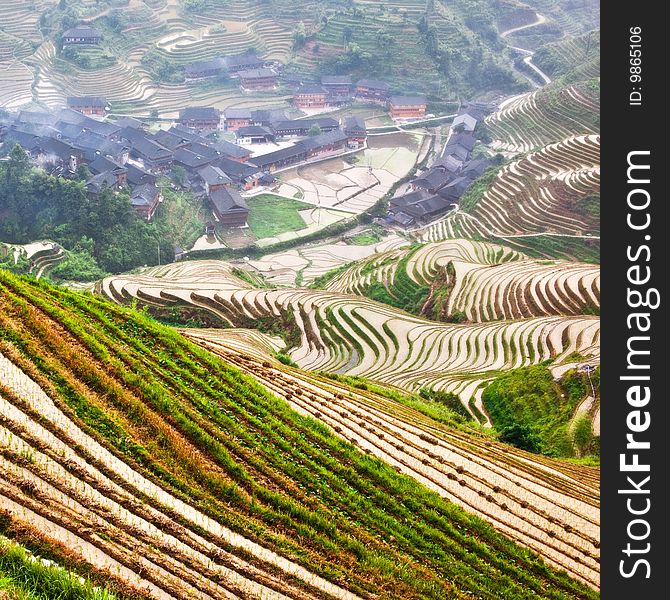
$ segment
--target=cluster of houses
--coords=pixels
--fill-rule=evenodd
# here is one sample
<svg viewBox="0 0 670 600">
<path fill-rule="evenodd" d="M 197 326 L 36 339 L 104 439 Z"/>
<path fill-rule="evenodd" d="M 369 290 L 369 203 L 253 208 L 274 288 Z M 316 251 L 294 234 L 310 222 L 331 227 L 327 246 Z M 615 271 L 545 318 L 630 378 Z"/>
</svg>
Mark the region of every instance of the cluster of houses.
<svg viewBox="0 0 670 600">
<path fill-rule="evenodd" d="M 6 152 L 17 143 L 23 147 L 35 163 L 52 174 L 70 178 L 77 176 L 80 165 L 86 165 L 91 174 L 85 185 L 90 196 L 98 195 L 106 188 L 129 192 L 133 207 L 140 216 L 150 220 L 163 198 L 156 181 L 160 174 L 178 172 L 181 185 L 191 189 L 195 196 L 210 202 L 215 219 L 226 227 L 246 226 L 248 208 L 240 192 L 274 182 L 272 172 L 278 169 L 364 146 L 366 137 L 365 124 L 358 119 L 347 119 L 343 124 L 333 119 L 288 120 L 281 111 L 263 110 L 251 111 L 256 127 L 271 128 L 273 138 L 299 138 L 289 147 L 252 158 L 252 152 L 237 144 L 220 139 L 213 132 L 221 126 L 221 115 L 217 109 L 194 107 L 181 110 L 179 122 L 169 129 L 150 132 L 142 121 L 127 117 L 116 121 L 100 120 L 91 117 L 94 108 L 107 102 L 99 98 L 68 99 L 68 107 L 52 112 L 22 111 L 8 114 L 0 123 L 0 139 Z M 319 125 L 320 133 L 314 135 L 314 124 Z"/>
<path fill-rule="evenodd" d="M 225 74 L 239 80 L 240 89 L 245 92 L 258 91 L 271 91 L 277 89 L 279 73 L 282 66 L 279 62 L 259 58 L 254 51 L 248 51 L 237 55 L 220 56 L 212 59 L 198 61 L 185 65 L 184 74 L 187 81 L 194 81 L 220 77 Z"/>
<path fill-rule="evenodd" d="M 355 100 L 380 104 L 387 107 L 392 118 L 397 119 L 422 119 L 426 114 L 426 98 L 422 96 L 408 96 L 392 95 L 389 84 L 383 81 L 368 79 L 362 79 L 354 84 L 350 76 L 342 75 L 322 76 L 320 83 L 307 83 L 299 85 L 295 90 L 293 96 L 293 105 L 300 109 L 324 109 L 330 107 L 338 107 L 350 103 Z"/>
<path fill-rule="evenodd" d="M 472 158 L 472 153 L 476 142 L 475 128 L 494 107 L 481 103 L 471 103 L 462 107 L 452 123 L 449 136 L 441 155 L 433 162 L 431 166 L 411 181 L 411 189 L 403 195 L 392 198 L 390 202 L 388 222 L 406 227 L 429 222 L 442 215 L 458 202 L 463 194 L 473 181 L 482 175 L 492 165 L 492 161 L 485 157 Z"/>
</svg>

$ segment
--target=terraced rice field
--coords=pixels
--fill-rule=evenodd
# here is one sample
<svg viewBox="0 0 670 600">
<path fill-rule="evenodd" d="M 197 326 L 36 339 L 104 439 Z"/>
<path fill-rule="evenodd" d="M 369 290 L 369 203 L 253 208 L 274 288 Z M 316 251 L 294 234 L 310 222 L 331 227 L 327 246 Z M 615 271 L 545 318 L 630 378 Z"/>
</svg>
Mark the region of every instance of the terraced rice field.
<svg viewBox="0 0 670 600">
<path fill-rule="evenodd" d="M 462 431 L 451 430 L 401 405 L 246 355 L 227 346 L 225 362 L 143 316 L 112 305 L 101 299 L 0 274 L 0 509 L 15 527 L 56 549 L 68 546 L 70 559 L 107 573 L 107 579 L 157 598 L 366 598 L 385 595 L 402 598 L 495 597 L 502 588 L 508 598 L 596 599 L 598 580 L 598 471 L 534 457 Z M 498 533 L 476 515 L 572 576 L 558 572 Z M 469 515 L 447 500 L 469 508 Z M 302 416 L 277 397 L 287 399 Z"/>
<path fill-rule="evenodd" d="M 436 241 L 452 235 L 463 236 L 512 238 L 532 234 L 584 235 L 599 234 L 599 220 L 581 209 L 580 203 L 591 195 L 600 194 L 600 138 L 596 135 L 569 137 L 561 142 L 549 145 L 539 150 L 503 167 L 482 197 L 467 213 L 457 212 L 418 231 L 417 236 L 423 241 Z"/>
<path fill-rule="evenodd" d="M 540 68 L 554 79 L 561 78 L 580 81 L 594 79 L 600 76 L 600 31 L 595 31 L 576 37 L 568 37 L 543 47 L 535 53 L 533 60 Z"/>
<path fill-rule="evenodd" d="M 58 243 L 46 241 L 21 245 L 19 244 L 4 244 L 0 241 L 0 249 L 5 248 L 8 253 L 13 256 L 15 264 L 20 256 L 24 257 L 30 262 L 29 273 L 34 275 L 37 280 L 66 257 L 63 249 Z"/>
<path fill-rule="evenodd" d="M 578 578 L 597 584 L 598 526 L 598 493 L 593 487 L 587 501 L 581 490 L 592 487 L 592 475 L 572 479 L 580 470 L 536 456 L 532 457 L 517 450 L 487 441 L 475 441 L 459 432 L 445 432 L 430 419 L 392 401 L 368 392 L 347 389 L 341 385 L 306 372 L 286 370 L 277 363 L 261 362 L 258 356 L 242 355 L 225 330 L 183 330 L 186 335 L 252 375 L 270 391 L 288 402 L 295 411 L 320 419 L 339 435 L 368 453 L 379 457 L 399 471 L 412 477 L 430 489 L 488 521 L 511 538 L 541 553 L 552 564 L 559 565 Z M 548 503 L 561 497 L 560 506 L 550 507 Z M 561 557 L 561 553 L 570 554 L 571 558 Z M 551 484 L 544 478 L 550 473 Z"/>
<path fill-rule="evenodd" d="M 494 140 L 492 146 L 495 150 L 516 153 L 526 153 L 576 135 L 593 134 L 599 133 L 599 120 L 600 108 L 599 87 L 591 82 L 584 82 L 564 87 L 553 86 L 511 99 L 502 105 L 500 110 L 488 116 L 485 121 L 489 133 Z"/>
<path fill-rule="evenodd" d="M 363 376 L 411 390 L 427 387 L 458 393 L 466 406 L 471 397 L 479 398 L 482 386 L 498 372 L 552 359 L 558 364 L 575 352 L 591 357 L 599 357 L 599 318 L 583 316 L 553 316 L 469 325 L 435 323 L 362 297 L 331 292 L 300 289 L 251 289 L 242 282 L 231 280 L 228 274 L 210 279 L 197 275 L 198 263 L 193 261 L 182 273 L 180 264 L 173 267 L 169 279 L 153 278 L 151 274 L 104 279 L 98 290 L 109 298 L 121 302 L 134 298 L 161 306 L 187 304 L 210 311 L 234 326 L 252 326 L 260 320 L 274 317 L 294 320 L 299 343 L 287 351 L 295 362 L 305 369 Z"/>
<path fill-rule="evenodd" d="M 325 274 L 333 269 L 369 256 L 373 257 L 379 254 L 385 254 L 387 250 L 406 246 L 410 243 L 396 235 L 391 235 L 380 242 L 366 246 L 349 245 L 343 242 L 316 245 L 286 251 L 265 256 L 260 259 L 248 261 L 252 268 L 261 274 L 269 284 L 288 287 L 295 286 L 300 282 L 304 285 L 309 285 L 317 278 Z"/>
<path fill-rule="evenodd" d="M 417 285 L 430 286 L 450 262 L 455 272 L 447 282 L 450 288 L 446 314 L 462 313 L 472 322 L 519 319 L 549 315 L 580 315 L 586 310 L 600 307 L 600 273 L 599 266 L 565 261 L 542 261 L 530 260 L 521 253 L 499 245 L 462 239 L 451 239 L 442 242 L 426 244 L 418 249 L 396 248 L 357 262 L 327 282 L 324 289 L 335 292 L 356 294 L 364 297 L 370 285 L 380 282 L 393 296 L 399 293 L 395 288 L 397 270 L 402 264 L 408 278 Z"/>
</svg>

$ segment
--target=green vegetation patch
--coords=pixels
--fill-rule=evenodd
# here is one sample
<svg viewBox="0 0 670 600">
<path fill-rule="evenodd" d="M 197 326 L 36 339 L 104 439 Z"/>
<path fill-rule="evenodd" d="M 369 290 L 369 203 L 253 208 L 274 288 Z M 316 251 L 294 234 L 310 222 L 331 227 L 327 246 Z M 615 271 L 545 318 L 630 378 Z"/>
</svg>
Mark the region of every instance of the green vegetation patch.
<svg viewBox="0 0 670 600">
<path fill-rule="evenodd" d="M 483 403 L 501 440 L 528 451 L 561 457 L 572 457 L 598 453 L 599 448 L 592 434 L 587 436 L 583 425 L 570 426 L 574 412 L 579 403 L 593 393 L 587 373 L 580 373 L 574 370 L 570 371 L 559 381 L 555 381 L 549 369 L 542 364 L 511 371 L 500 376 L 485 389 L 482 396 Z M 590 376 L 599 398 L 599 367 Z"/>
<path fill-rule="evenodd" d="M 248 224 L 254 235 L 259 239 L 271 237 L 290 231 L 295 231 L 306 228 L 306 223 L 297 211 L 313 208 L 310 204 L 291 198 L 268 194 L 263 194 L 246 200 L 249 208 Z"/>
<path fill-rule="evenodd" d="M 0 538 L 0 597 L 15 600 L 115 600 L 118 596 L 101 587 L 97 587 L 87 580 L 81 581 L 80 576 L 70 572 L 56 565 L 46 564 L 20 546 L 6 539 Z"/>
</svg>

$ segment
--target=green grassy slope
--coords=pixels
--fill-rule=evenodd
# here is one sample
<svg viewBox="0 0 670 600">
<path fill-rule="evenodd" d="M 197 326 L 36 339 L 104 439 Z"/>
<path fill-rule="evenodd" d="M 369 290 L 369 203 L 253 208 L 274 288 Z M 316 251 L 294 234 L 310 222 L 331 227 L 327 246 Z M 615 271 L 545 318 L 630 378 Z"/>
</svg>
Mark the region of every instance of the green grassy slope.
<svg viewBox="0 0 670 600">
<path fill-rule="evenodd" d="M 168 578 L 144 563 L 142 577 L 180 597 L 188 596 L 187 585 L 204 591 L 215 585 L 232 586 L 211 573 L 221 563 L 292 597 L 327 597 L 322 583 L 288 574 L 232 544 L 221 545 L 212 521 L 223 526 L 362 598 L 595 598 L 598 594 L 547 566 L 531 553 L 518 547 L 482 522 L 336 437 L 318 421 L 301 416 L 234 367 L 146 317 L 97 298 L 37 283 L 0 272 L 0 351 L 44 389 L 72 423 L 80 427 L 90 441 L 72 446 L 69 461 L 51 443 L 40 442 L 33 421 L 67 441 L 44 415 L 35 414 L 5 380 L 0 382 L 1 397 L 30 416 L 22 430 L 5 418 L 1 429 L 13 431 L 36 449 L 20 455 L 7 448 L 2 458 L 12 464 L 12 476 L 0 476 L 0 500 L 10 497 L 55 524 L 62 526 L 137 573 L 138 555 L 158 563 L 179 582 L 168 588 Z M 158 510 L 167 516 L 151 521 L 181 543 L 210 557 L 206 567 L 187 560 L 185 550 L 125 521 L 127 513 L 103 511 L 106 496 L 140 518 Z M 47 504 L 49 474 L 42 470 L 45 461 L 62 470 L 61 493 L 75 495 L 79 478 L 94 489 L 78 499 L 93 516 L 85 518 L 83 509 L 65 507 L 55 500 Z M 91 454 L 94 441 L 163 491 L 160 495 L 137 494 L 133 484 L 112 474 L 114 461 L 102 463 Z M 170 511 L 162 498 L 166 493 L 212 519 L 192 522 L 188 512 Z M 13 485 L 37 475 L 46 483 Z M 82 458 L 90 463 L 88 477 L 77 465 Z M 239 567 L 241 558 L 254 564 L 255 569 Z M 67 491 L 70 477 L 75 491 Z"/>
</svg>

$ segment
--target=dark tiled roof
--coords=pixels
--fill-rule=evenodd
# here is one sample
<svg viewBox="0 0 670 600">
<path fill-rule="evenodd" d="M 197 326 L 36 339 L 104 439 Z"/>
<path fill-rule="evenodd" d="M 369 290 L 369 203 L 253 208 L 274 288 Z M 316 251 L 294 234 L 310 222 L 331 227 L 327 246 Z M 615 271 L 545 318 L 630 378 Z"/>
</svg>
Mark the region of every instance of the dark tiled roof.
<svg viewBox="0 0 670 600">
<path fill-rule="evenodd" d="M 112 170 L 103 172 L 90 178 L 86 183 L 86 187 L 91 191 L 98 192 L 105 186 L 109 187 L 113 187 L 117 186 L 117 176 L 115 172 L 120 169 L 125 170 L 124 168 L 118 168 L 118 167 Z"/>
<path fill-rule="evenodd" d="M 88 165 L 89 170 L 94 174 L 99 174 L 108 171 L 110 171 L 119 166 L 117 163 L 110 159 L 105 156 L 99 155 L 91 162 Z"/>
<path fill-rule="evenodd" d="M 218 167 L 228 176 L 234 181 L 239 182 L 244 179 L 252 176 L 258 173 L 260 170 L 258 166 L 252 163 L 243 163 L 232 160 L 226 157 L 221 157 L 211 164 Z"/>
<path fill-rule="evenodd" d="M 235 132 L 237 137 L 272 137 L 275 135 L 267 127 L 251 125 L 251 126 L 242 127 Z"/>
<path fill-rule="evenodd" d="M 344 131 L 338 129 L 331 131 L 322 133 L 316 136 L 308 138 L 299 142 L 309 149 L 314 149 L 338 143 L 347 140 L 347 136 Z"/>
<path fill-rule="evenodd" d="M 328 91 L 324 87 L 319 84 L 309 84 L 304 84 L 294 92 L 294 95 L 328 95 Z"/>
<path fill-rule="evenodd" d="M 470 152 L 464 147 L 459 144 L 454 144 L 448 146 L 445 150 L 445 156 L 452 156 L 464 162 L 468 160 L 470 156 Z"/>
<path fill-rule="evenodd" d="M 250 108 L 233 107 L 224 109 L 224 115 L 225 119 L 251 119 L 252 115 Z"/>
<path fill-rule="evenodd" d="M 354 116 L 346 117 L 345 122 L 344 130 L 348 133 L 359 133 L 367 131 L 365 121 L 360 117 Z"/>
<path fill-rule="evenodd" d="M 127 163 L 125 166 L 127 169 L 128 174 L 127 175 L 128 182 L 135 186 L 140 185 L 147 183 L 155 183 L 156 179 L 156 176 L 134 165 Z"/>
<path fill-rule="evenodd" d="M 238 72 L 240 79 L 262 79 L 274 77 L 277 77 L 277 74 L 272 69 L 266 68 L 261 68 L 259 69 L 248 69 L 242 70 Z"/>
<path fill-rule="evenodd" d="M 103 36 L 101 30 L 88 26 L 82 25 L 70 29 L 66 31 L 62 34 L 62 38 L 99 38 Z"/>
<path fill-rule="evenodd" d="M 124 117 L 113 123 L 122 128 L 126 128 L 126 127 L 135 129 L 139 129 L 143 127 L 144 123 L 137 119 L 130 117 Z"/>
<path fill-rule="evenodd" d="M 63 160 L 67 160 L 72 156 L 78 156 L 82 153 L 73 146 L 63 141 L 48 137 L 40 138 L 36 145 L 43 154 L 52 154 L 57 156 Z"/>
<path fill-rule="evenodd" d="M 220 113 L 218 109 L 211 107 L 188 107 L 181 110 L 179 114 L 180 120 L 193 120 L 216 121 L 220 121 Z"/>
<path fill-rule="evenodd" d="M 87 118 L 82 125 L 87 129 L 105 137 L 109 137 L 119 132 L 121 128 L 115 124 L 108 122 L 98 121 L 91 118 Z"/>
<path fill-rule="evenodd" d="M 197 171 L 202 180 L 209 185 L 223 184 L 227 184 L 232 182 L 231 178 L 227 175 L 218 167 L 207 165 Z"/>
<path fill-rule="evenodd" d="M 163 147 L 159 144 L 151 140 L 143 138 L 132 141 L 132 151 L 144 158 L 151 160 L 159 160 L 171 157 L 171 152 Z"/>
<path fill-rule="evenodd" d="M 470 179 L 474 179 L 483 175 L 488 168 L 492 166 L 492 162 L 488 159 L 483 157 L 477 159 L 471 160 L 463 170 L 462 174 Z"/>
<path fill-rule="evenodd" d="M 460 125 L 464 126 L 464 131 L 473 131 L 477 124 L 477 119 L 472 116 L 468 114 L 459 114 L 453 121 L 451 127 L 453 129 Z"/>
<path fill-rule="evenodd" d="M 437 190 L 444 186 L 450 181 L 451 177 L 449 173 L 445 170 L 440 168 L 431 168 L 428 172 L 417 178 L 413 182 L 416 187 L 431 190 Z"/>
<path fill-rule="evenodd" d="M 251 118 L 254 123 L 264 123 L 273 124 L 278 122 L 287 120 L 285 109 L 259 109 L 251 111 Z"/>
<path fill-rule="evenodd" d="M 182 137 L 185 139 L 188 139 L 192 141 L 201 141 L 205 139 L 196 131 L 190 128 L 186 127 L 182 125 L 175 125 L 168 130 L 168 132 Z"/>
<path fill-rule="evenodd" d="M 448 149 L 451 145 L 455 145 L 458 144 L 464 147 L 469 151 L 472 151 L 475 145 L 476 140 L 472 132 L 467 132 L 453 132 L 449 138 L 446 148 Z"/>
<path fill-rule="evenodd" d="M 448 199 L 438 196 L 432 196 L 422 201 L 409 205 L 403 208 L 403 212 L 415 218 L 429 217 L 438 213 L 446 211 L 450 208 L 450 203 Z"/>
<path fill-rule="evenodd" d="M 426 98 L 422 96 L 392 96 L 389 101 L 391 105 L 396 106 L 422 106 L 426 105 Z"/>
<path fill-rule="evenodd" d="M 333 75 L 329 76 L 321 76 L 321 84 L 325 86 L 330 85 L 351 85 L 352 81 L 351 76 L 347 75 Z"/>
<path fill-rule="evenodd" d="M 286 160 L 296 159 L 307 155 L 307 148 L 304 147 L 300 141 L 296 144 L 286 148 L 282 148 L 273 152 L 258 156 L 253 158 L 255 164 L 262 169 L 266 168 L 275 163 Z"/>
<path fill-rule="evenodd" d="M 210 193 L 209 197 L 216 210 L 221 214 L 233 211 L 248 211 L 248 206 L 237 190 L 226 188 L 220 188 Z"/>
<path fill-rule="evenodd" d="M 192 143 L 191 140 L 162 129 L 154 134 L 154 140 L 167 149 L 174 150 L 180 147 L 187 147 Z"/>
<path fill-rule="evenodd" d="M 433 166 L 441 166 L 445 168 L 448 172 L 454 173 L 460 170 L 463 165 L 463 161 L 452 155 L 449 155 L 442 157 L 434 162 Z"/>
<path fill-rule="evenodd" d="M 204 156 L 185 149 L 179 149 L 174 152 L 174 161 L 179 163 L 189 168 L 198 168 L 210 163 L 215 159 L 210 156 L 206 157 Z"/>
<path fill-rule="evenodd" d="M 109 103 L 105 97 L 99 96 L 69 96 L 66 101 L 68 107 L 99 107 L 103 108 L 107 107 Z"/>
<path fill-rule="evenodd" d="M 131 203 L 133 207 L 152 206 L 156 200 L 156 196 L 159 194 L 160 190 L 154 183 L 145 183 L 135 188 L 132 193 L 131 198 Z"/>
<path fill-rule="evenodd" d="M 57 114 L 58 121 L 66 123 L 76 124 L 85 122 L 87 118 L 86 116 L 79 112 L 69 108 L 62 108 Z"/>
<path fill-rule="evenodd" d="M 72 139 L 76 139 L 78 137 L 84 132 L 84 128 L 83 124 L 77 124 L 58 121 L 54 127 L 61 133 L 64 138 Z"/>
<path fill-rule="evenodd" d="M 221 154 L 218 150 L 211 145 L 198 142 L 193 142 L 188 150 L 196 154 L 202 155 L 207 158 L 216 158 Z"/>
<path fill-rule="evenodd" d="M 357 87 L 363 87 L 383 90 L 387 91 L 391 88 L 388 83 L 383 81 L 370 79 L 362 79 L 357 82 Z"/>
<path fill-rule="evenodd" d="M 57 117 L 51 113 L 45 112 L 20 111 L 16 121 L 22 123 L 26 123 L 44 125 L 52 125 L 57 121 Z"/>
<path fill-rule="evenodd" d="M 221 154 L 229 157 L 242 159 L 251 156 L 252 153 L 248 150 L 238 145 L 225 140 L 220 140 L 212 144 L 212 147 L 216 149 Z"/>
<path fill-rule="evenodd" d="M 220 58 L 214 58 L 216 59 L 198 61 L 185 65 L 185 71 L 186 75 L 196 75 L 202 72 L 222 70 L 225 66 L 224 61 Z"/>
<path fill-rule="evenodd" d="M 402 196 L 396 197 L 390 199 L 390 203 L 391 207 L 406 207 L 413 204 L 423 201 L 433 196 L 424 190 L 415 190 L 417 191 L 410 192 Z"/>
<path fill-rule="evenodd" d="M 322 129 L 333 129 L 339 127 L 339 122 L 333 118 L 327 117 L 322 117 L 320 118 L 298 119 L 277 122 L 274 127 L 276 132 L 287 131 L 291 131 L 297 129 L 307 131 L 314 125 L 318 125 Z"/>
<path fill-rule="evenodd" d="M 242 54 L 232 55 L 223 57 L 223 62 L 228 69 L 251 68 L 262 65 L 265 62 L 252 53 L 244 53 Z"/>
</svg>

